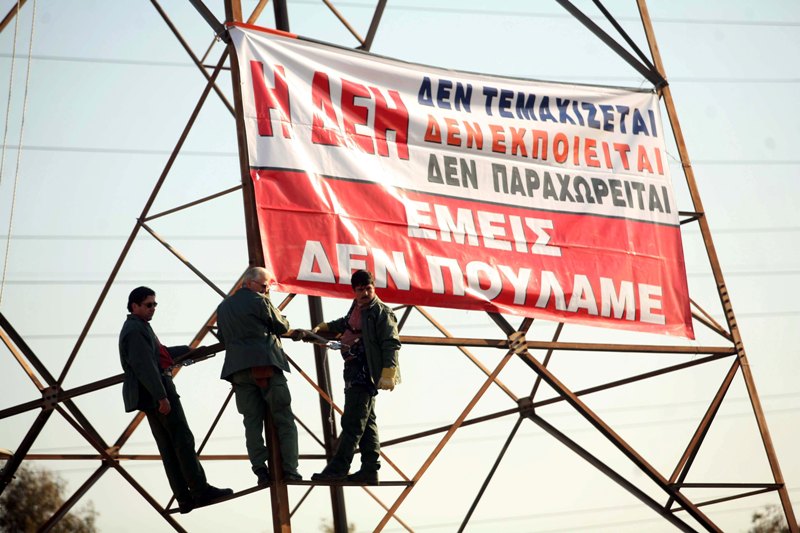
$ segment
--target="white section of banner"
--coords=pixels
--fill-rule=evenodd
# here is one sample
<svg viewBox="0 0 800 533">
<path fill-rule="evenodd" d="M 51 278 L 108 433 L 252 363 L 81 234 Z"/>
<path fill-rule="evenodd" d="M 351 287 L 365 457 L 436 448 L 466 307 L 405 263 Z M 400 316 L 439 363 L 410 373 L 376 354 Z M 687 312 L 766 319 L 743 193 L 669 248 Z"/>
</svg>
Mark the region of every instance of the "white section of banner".
<svg viewBox="0 0 800 533">
<path fill-rule="evenodd" d="M 666 157 L 657 97 L 654 93 L 602 87 L 530 81 L 462 73 L 401 62 L 250 29 L 232 28 L 241 66 L 243 98 L 251 166 L 296 169 L 311 173 L 374 182 L 426 193 L 564 212 L 593 214 L 675 225 L 678 221 Z M 262 98 L 281 100 L 276 94 L 276 68 L 285 82 L 289 116 L 284 124 L 277 105 L 259 117 L 258 76 L 263 76 Z M 391 95 L 400 99 L 402 132 L 375 128 L 382 110 L 390 113 L 399 107 Z M 338 137 L 342 144 L 314 142 L 315 133 Z M 273 122 L 275 135 L 259 135 L 259 123 Z M 385 155 L 376 155 L 380 136 L 386 136 Z M 253 61 L 262 68 L 254 72 Z M 283 135 L 283 123 L 289 136 Z"/>
</svg>

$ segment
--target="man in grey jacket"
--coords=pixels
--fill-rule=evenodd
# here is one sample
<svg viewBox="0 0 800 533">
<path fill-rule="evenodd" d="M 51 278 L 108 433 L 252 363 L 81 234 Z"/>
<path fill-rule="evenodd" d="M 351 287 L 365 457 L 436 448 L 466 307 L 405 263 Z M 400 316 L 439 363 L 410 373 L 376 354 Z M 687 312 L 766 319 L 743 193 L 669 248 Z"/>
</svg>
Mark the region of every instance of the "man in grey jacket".
<svg viewBox="0 0 800 533">
<path fill-rule="evenodd" d="M 238 412 L 242 413 L 246 439 L 246 446 L 252 469 L 260 485 L 269 482 L 269 472 L 266 465 L 269 454 L 264 438 L 264 420 L 267 408 L 278 435 L 284 481 L 299 481 L 303 478 L 298 472 L 298 444 L 297 431 L 291 406 L 291 397 L 284 372 L 290 371 L 287 359 L 282 347 L 280 336 L 289 331 L 289 324 L 269 299 L 269 284 L 272 274 L 262 267 L 253 267 L 246 271 L 241 288 L 218 305 L 217 314 L 219 339 L 227 347 L 221 377 L 233 384 Z"/>
<path fill-rule="evenodd" d="M 138 287 L 129 294 L 127 308 L 130 313 L 122 327 L 119 338 L 119 349 L 121 364 L 124 372 L 123 395 L 126 412 L 142 410 L 145 414 L 158 447 L 169 483 L 177 501 L 181 513 L 188 513 L 195 507 L 205 505 L 218 498 L 232 494 L 233 490 L 216 488 L 208 484 L 204 471 L 197 457 L 193 435 L 188 425 L 171 373 L 172 358 L 180 356 L 189 351 L 189 346 L 164 347 L 159 341 L 149 323 L 153 317 L 157 304 L 154 291 L 147 287 Z"/>
</svg>

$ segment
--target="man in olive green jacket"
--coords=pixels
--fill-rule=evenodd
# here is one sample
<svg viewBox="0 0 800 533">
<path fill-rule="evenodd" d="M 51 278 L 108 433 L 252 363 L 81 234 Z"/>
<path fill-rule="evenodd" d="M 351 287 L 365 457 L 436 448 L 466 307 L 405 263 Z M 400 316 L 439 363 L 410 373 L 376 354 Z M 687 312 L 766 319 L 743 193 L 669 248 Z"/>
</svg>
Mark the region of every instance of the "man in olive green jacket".
<svg viewBox="0 0 800 533">
<path fill-rule="evenodd" d="M 284 372 L 290 371 L 287 359 L 282 347 L 280 336 L 289 331 L 289 324 L 269 299 L 269 285 L 272 275 L 265 268 L 253 267 L 245 273 L 242 288 L 227 298 L 218 306 L 217 313 L 219 340 L 227 347 L 221 377 L 233 384 L 238 412 L 242 413 L 246 439 L 246 446 L 252 469 L 260 485 L 269 482 L 269 472 L 266 465 L 269 454 L 264 438 L 264 419 L 268 408 L 279 439 L 283 480 L 292 481 L 303 479 L 298 472 L 298 444 L 297 431 L 291 407 L 291 397 Z"/>
<path fill-rule="evenodd" d="M 393 390 L 400 377 L 398 355 L 401 344 L 393 311 L 376 296 L 373 275 L 365 270 L 357 270 L 350 278 L 355 297 L 350 309 L 345 317 L 315 326 L 314 331 L 327 331 L 341 334 L 342 354 L 344 360 L 345 404 L 341 422 L 342 431 L 337 449 L 333 457 L 323 471 L 312 476 L 313 481 L 340 481 L 345 480 L 373 484 L 378 482 L 379 459 L 380 447 L 375 411 L 375 400 L 378 390 Z M 357 447 L 361 456 L 361 468 L 357 473 L 347 475 Z"/>
<path fill-rule="evenodd" d="M 124 323 L 119 336 L 119 349 L 121 365 L 124 373 L 123 398 L 126 412 L 142 410 L 145 414 L 156 442 L 170 486 L 176 498 L 181 513 L 188 513 L 195 507 L 205 505 L 218 498 L 232 494 L 232 490 L 213 487 L 207 483 L 206 476 L 196 454 L 194 438 L 185 416 L 171 373 L 172 359 L 189 351 L 189 346 L 164 347 L 158 340 L 149 323 L 154 315 L 157 304 L 154 291 L 147 287 L 138 287 L 129 294 L 127 308 L 130 313 Z"/>
</svg>

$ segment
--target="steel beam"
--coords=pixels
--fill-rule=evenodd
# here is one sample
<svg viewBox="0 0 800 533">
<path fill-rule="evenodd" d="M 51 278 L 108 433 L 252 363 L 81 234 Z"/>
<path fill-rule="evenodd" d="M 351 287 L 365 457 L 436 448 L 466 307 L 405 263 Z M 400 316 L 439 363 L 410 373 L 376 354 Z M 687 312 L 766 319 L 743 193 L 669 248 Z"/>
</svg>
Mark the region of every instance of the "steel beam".
<svg viewBox="0 0 800 533">
<path fill-rule="evenodd" d="M 337 432 L 333 409 L 323 396 L 319 396 L 319 403 L 322 429 L 326 459 L 326 463 L 332 459 L 335 452 L 337 440 Z M 348 533 L 348 526 L 344 493 L 341 487 L 331 485 L 330 493 L 334 533 Z M 327 357 L 327 348 L 314 343 L 314 358 L 318 385 L 328 396 L 332 397 L 330 373 Z M 312 326 L 324 321 L 321 297 L 309 296 L 308 301 L 310 319 Z"/>
<path fill-rule="evenodd" d="M 610 36 L 568 0 L 555 0 L 559 4 L 588 29 L 599 38 L 612 50 L 636 70 L 657 88 L 659 88 L 667 85 L 666 80 L 659 71 L 647 66 L 641 62 L 626 50 Z"/>
<path fill-rule="evenodd" d="M 158 2 L 157 0 L 151 0 L 151 2 L 159 14 L 172 32 L 175 37 L 190 57 L 205 78 L 207 82 L 210 82 L 210 76 L 199 59 L 194 53 L 176 27 Z M 215 92 L 222 102 L 232 115 L 236 114 L 233 107 L 219 87 L 215 83 L 211 82 Z"/>
<path fill-rule="evenodd" d="M 0 495 L 11 482 L 17 470 L 46 423 L 52 414 L 53 409 L 47 409 L 41 411 L 33 423 L 20 444 L 11 457 L 7 459 L 5 464 L 0 473 Z"/>
<path fill-rule="evenodd" d="M 670 484 L 674 486 L 685 486 L 683 483 L 697 455 L 710 427 L 735 376 L 739 368 L 739 360 L 735 359 L 697 428 L 684 453 L 680 459 L 669 479 Z M 669 509 L 674 499 L 670 497 L 665 507 Z"/>
<path fill-rule="evenodd" d="M 123 477 L 167 522 L 171 526 L 177 531 L 183 533 L 187 533 L 158 503 L 114 458 L 109 452 L 105 449 L 90 435 L 70 416 L 58 405 L 56 409 L 73 428 L 80 434 L 103 456 L 105 461 Z"/>
<path fill-rule="evenodd" d="M 778 460 L 746 355 L 740 331 L 734 314 L 709 226 L 697 185 L 682 130 L 669 86 L 663 86 L 660 91 L 669 119 L 692 200 L 695 212 L 704 214 L 697 220 L 702 236 L 730 333 L 737 351 L 745 384 L 775 483 L 781 486 L 778 490 L 779 496 L 786 520 L 791 533 L 798 533 L 800 530 Z M 645 0 L 637 0 L 641 19 L 656 68 L 663 78 L 665 71 Z"/>
<path fill-rule="evenodd" d="M 201 110 L 222 67 L 228 56 L 228 49 L 221 56 L 193 111 L 176 144 L 139 217 L 138 222 L 134 227 L 97 300 L 84 327 L 79 336 L 58 380 L 59 387 L 62 384 L 96 317 L 140 229 L 142 222 L 147 216 L 190 131 Z"/>
<path fill-rule="evenodd" d="M 71 509 L 80 499 L 100 478 L 107 471 L 110 466 L 108 463 L 104 462 L 78 489 L 70 498 L 66 500 L 54 514 L 38 529 L 37 533 L 46 533 L 52 530 L 56 525 Z"/>
<path fill-rule="evenodd" d="M 224 298 L 227 294 L 219 288 L 187 259 L 171 245 L 146 224 L 141 222 L 142 227 L 171 253 L 221 297 Z"/>
<path fill-rule="evenodd" d="M 728 346 L 683 346 L 589 343 L 538 341 L 527 341 L 527 348 L 534 350 L 586 351 L 607 352 L 644 353 L 687 355 L 708 354 L 717 354 L 732 355 L 737 353 L 736 348 Z M 457 338 L 459 337 L 448 338 L 425 336 L 401 336 L 402 344 L 481 347 L 503 349 L 508 349 L 508 339 Z"/>
<path fill-rule="evenodd" d="M 232 86 L 234 96 L 235 116 L 240 173 L 243 188 L 242 192 L 249 261 L 250 266 L 264 266 L 264 258 L 256 209 L 254 189 L 251 178 L 242 98 L 240 87 L 241 79 L 235 47 L 230 41 L 228 47 L 231 59 L 230 63 Z M 291 532 L 290 512 L 287 487 L 283 479 L 277 435 L 269 413 L 265 413 L 265 430 L 270 454 L 268 461 L 272 488 L 269 492 L 272 505 L 272 516 L 273 530 L 277 533 L 287 533 Z M 242 22 L 242 16 L 240 0 L 225 0 L 225 8 L 226 22 Z M 275 18 L 279 28 L 288 32 L 288 17 L 284 0 L 275 0 Z"/>
<path fill-rule="evenodd" d="M 370 51 L 379 25 L 387 2 L 387 0 L 379 0 L 376 6 L 370 26 L 363 44 L 360 48 L 365 51 Z"/>
<path fill-rule="evenodd" d="M 0 34 L 5 29 L 7 25 L 11 22 L 21 9 L 27 0 L 16 0 L 12 6 L 9 11 L 0 23 Z"/>
<path fill-rule="evenodd" d="M 519 356 L 526 358 L 536 373 L 584 418 L 602 435 L 669 496 L 673 497 L 685 507 L 690 515 L 709 531 L 716 532 L 722 531 L 687 498 L 678 490 L 672 487 L 665 478 L 595 413 L 561 382 L 543 365 L 528 353 L 524 352 Z M 503 325 L 504 332 L 510 335 L 514 332 L 513 328 L 501 315 L 492 313 L 493 317 L 499 325 Z"/>
<path fill-rule="evenodd" d="M 418 482 L 451 438 L 457 429 L 460 427 L 474 407 L 515 353 L 513 350 L 509 350 L 484 382 L 447 432 L 417 472 L 411 479 L 412 485 L 404 489 L 376 527 L 375 531 L 382 531 L 394 514 L 413 488 L 414 484 Z M 527 327 L 523 332 L 527 332 Z"/>
<path fill-rule="evenodd" d="M 147 222 L 182 210 L 191 207 L 195 206 L 231 193 L 241 189 L 241 185 L 236 185 L 220 192 L 176 207 L 157 214 L 146 217 L 142 222 Z"/>
<path fill-rule="evenodd" d="M 666 510 L 655 500 L 635 485 L 626 479 L 557 429 L 536 414 L 531 414 L 528 418 L 549 434 L 607 476 L 673 525 L 682 531 L 694 533 L 695 529 Z"/>
</svg>

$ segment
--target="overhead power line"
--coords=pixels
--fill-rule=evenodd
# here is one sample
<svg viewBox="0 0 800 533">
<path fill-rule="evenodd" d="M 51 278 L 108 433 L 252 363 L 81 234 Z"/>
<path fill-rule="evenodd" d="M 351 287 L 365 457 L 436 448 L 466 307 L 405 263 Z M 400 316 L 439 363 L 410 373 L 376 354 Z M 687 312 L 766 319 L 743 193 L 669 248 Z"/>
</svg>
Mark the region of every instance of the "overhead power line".
<svg viewBox="0 0 800 533">
<path fill-rule="evenodd" d="M 196 65 L 190 62 L 174 61 L 163 61 L 71 56 L 47 55 L 40 54 L 31 56 L 31 60 L 116 65 L 142 66 L 195 69 Z M 744 83 L 767 84 L 793 84 L 800 83 L 800 77 L 730 77 L 688 76 L 672 75 L 669 80 L 671 84 L 680 83 L 709 83 L 740 84 Z M 641 77 L 626 75 L 611 76 L 601 75 L 575 75 L 534 73 L 526 76 L 539 79 L 582 80 L 589 80 L 601 82 L 618 83 L 624 82 L 637 83 L 641 81 Z M 0 58 L 11 58 L 12 54 L 0 53 Z"/>
<path fill-rule="evenodd" d="M 68 152 L 83 153 L 99 153 L 133 155 L 171 155 L 173 150 L 159 149 L 141 149 L 119 148 L 88 147 L 68 146 L 53 146 L 23 145 L 22 151 Z M 184 150 L 182 149 L 178 155 L 191 156 L 214 157 L 238 157 L 238 153 L 234 151 L 194 150 Z M 20 145 L 8 145 L 9 149 L 20 150 Z"/>
<path fill-rule="evenodd" d="M 387 10 L 400 11 L 475 15 L 482 17 L 489 16 L 498 17 L 562 19 L 569 20 L 575 18 L 568 13 L 558 12 L 549 13 L 545 12 L 532 12 L 517 10 L 509 10 L 466 8 L 462 6 L 450 8 L 446 7 L 411 5 L 405 5 L 392 2 L 387 6 Z M 719 25 L 762 26 L 767 27 L 800 27 L 800 21 L 764 21 L 737 19 L 710 19 L 663 17 L 650 17 L 651 22 L 668 24 Z M 338 7 L 362 8 L 374 10 L 374 3 L 365 3 L 342 1 L 337 2 Z M 619 21 L 641 23 L 640 17 L 614 17 Z M 320 3 L 316 0 L 297 0 L 293 3 L 315 5 Z M 598 16 L 597 20 L 601 20 Z"/>
<path fill-rule="evenodd" d="M 145 149 L 63 146 L 41 145 L 22 145 L 22 151 L 65 152 L 86 153 L 98 153 L 132 155 L 171 155 L 172 151 L 164 149 Z M 745 160 L 699 159 L 693 159 L 691 164 L 695 166 L 704 165 L 749 165 L 772 166 L 783 166 L 800 165 L 800 159 L 749 159 Z M 188 156 L 213 157 L 238 157 L 237 151 L 191 150 L 181 150 L 180 155 Z M 14 150 L 20 149 L 20 145 L 8 145 L 7 148 Z"/>
</svg>

